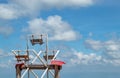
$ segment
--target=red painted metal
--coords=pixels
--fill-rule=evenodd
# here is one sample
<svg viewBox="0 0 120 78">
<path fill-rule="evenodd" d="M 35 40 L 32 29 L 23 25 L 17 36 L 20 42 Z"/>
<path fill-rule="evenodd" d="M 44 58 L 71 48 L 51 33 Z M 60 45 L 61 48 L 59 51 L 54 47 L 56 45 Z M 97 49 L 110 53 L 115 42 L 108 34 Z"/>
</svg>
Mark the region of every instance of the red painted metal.
<svg viewBox="0 0 120 78">
<path fill-rule="evenodd" d="M 65 62 L 58 60 L 52 60 L 51 63 L 52 65 L 56 65 L 63 66 L 61 65 L 65 64 Z"/>
<path fill-rule="evenodd" d="M 24 63 L 17 63 L 15 67 L 18 67 L 18 65 L 21 70 L 23 65 L 24 67 Z"/>
</svg>

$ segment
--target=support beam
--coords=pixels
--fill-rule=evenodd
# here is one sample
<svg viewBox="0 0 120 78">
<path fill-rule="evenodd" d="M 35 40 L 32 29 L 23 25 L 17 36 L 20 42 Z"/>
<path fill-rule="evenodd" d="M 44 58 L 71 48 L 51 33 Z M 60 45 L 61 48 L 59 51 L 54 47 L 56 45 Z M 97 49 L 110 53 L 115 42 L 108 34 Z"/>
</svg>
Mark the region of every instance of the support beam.
<svg viewBox="0 0 120 78">
<path fill-rule="evenodd" d="M 20 65 L 17 65 L 16 68 L 16 78 L 21 78 L 21 72 Z"/>
<path fill-rule="evenodd" d="M 60 72 L 59 67 L 60 66 L 55 65 L 55 77 L 53 78 L 60 78 L 59 75 L 59 70 Z"/>
</svg>

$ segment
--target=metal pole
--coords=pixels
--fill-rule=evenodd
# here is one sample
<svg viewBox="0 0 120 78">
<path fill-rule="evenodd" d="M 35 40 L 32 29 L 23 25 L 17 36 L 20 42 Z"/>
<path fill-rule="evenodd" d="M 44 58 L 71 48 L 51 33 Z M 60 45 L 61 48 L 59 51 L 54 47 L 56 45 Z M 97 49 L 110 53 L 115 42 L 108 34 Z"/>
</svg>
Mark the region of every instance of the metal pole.
<svg viewBox="0 0 120 78">
<path fill-rule="evenodd" d="M 32 64 L 36 61 L 38 57 L 37 56 L 39 56 L 42 52 L 43 51 L 39 51 L 39 52 L 35 58 L 33 60 L 31 63 Z"/>
<path fill-rule="evenodd" d="M 55 55 L 52 60 L 54 60 L 56 58 L 60 51 L 58 50 L 56 54 Z"/>
<path fill-rule="evenodd" d="M 28 50 L 29 50 L 29 45 L 28 45 L 28 37 L 27 37 L 27 55 L 28 55 L 28 65 L 29 65 L 29 51 Z M 28 68 L 28 78 L 30 78 L 30 73 Z M 28 67 L 29 68 L 29 67 Z"/>
<path fill-rule="evenodd" d="M 20 66 L 16 66 L 16 78 L 21 78 L 21 73 Z"/>
<path fill-rule="evenodd" d="M 48 35 L 46 33 L 46 53 L 47 59 L 46 60 L 48 65 Z"/>
<path fill-rule="evenodd" d="M 47 38 L 46 36 L 46 47 L 47 59 L 47 67 L 48 65 L 48 35 L 46 33 Z M 47 69 L 47 78 L 49 78 L 49 71 Z"/>
<path fill-rule="evenodd" d="M 46 69 L 42 75 L 41 78 L 45 77 L 44 76 L 48 70 L 48 68 L 46 68 Z"/>
<path fill-rule="evenodd" d="M 32 71 L 34 70 L 30 70 L 36 78 L 38 78 L 37 74 L 34 72 Z"/>
<path fill-rule="evenodd" d="M 47 59 L 46 57 L 47 64 L 47 68 L 48 66 L 48 34 L 46 34 L 46 55 Z M 47 78 L 49 78 L 49 71 L 47 69 Z"/>
<path fill-rule="evenodd" d="M 55 77 L 53 78 L 59 78 L 59 70 L 57 65 L 55 65 Z"/>
<path fill-rule="evenodd" d="M 27 72 L 28 72 L 29 68 L 27 68 L 21 77 L 22 78 L 24 77 Z"/>
<path fill-rule="evenodd" d="M 45 60 L 44 62 L 40 56 L 39 57 L 35 50 L 33 50 L 33 52 L 38 58 L 41 62 L 42 64 L 43 62 L 43 66 L 44 64 L 47 68 L 46 62 L 45 64 Z"/>
</svg>

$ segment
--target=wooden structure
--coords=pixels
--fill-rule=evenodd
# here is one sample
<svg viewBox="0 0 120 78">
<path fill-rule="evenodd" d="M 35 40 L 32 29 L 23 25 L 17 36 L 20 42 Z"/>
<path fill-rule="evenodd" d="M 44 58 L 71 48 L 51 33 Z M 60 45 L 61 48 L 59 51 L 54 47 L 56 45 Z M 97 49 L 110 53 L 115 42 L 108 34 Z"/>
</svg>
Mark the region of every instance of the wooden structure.
<svg viewBox="0 0 120 78">
<path fill-rule="evenodd" d="M 49 78 L 49 74 L 47 73 L 50 73 L 53 77 L 54 78 L 60 78 L 59 76 L 59 72 L 61 69 L 63 64 L 65 64 L 64 62 L 56 60 L 57 55 L 59 54 L 59 50 L 55 51 L 57 52 L 53 51 L 53 54 L 48 55 L 50 54 L 48 54 L 47 43 L 47 36 L 45 36 L 46 38 L 46 48 L 45 46 L 46 51 L 45 52 L 41 51 L 37 52 L 33 49 L 28 49 L 28 48 L 27 46 L 27 50 L 23 51 L 19 50 L 12 50 L 12 51 L 15 55 L 16 61 L 17 59 L 17 64 L 15 65 L 16 71 L 16 78 L 24 78 L 26 74 L 28 74 L 28 78 L 30 78 L 30 71 L 34 76 L 36 78 L 44 78 L 46 74 L 46 77 Z M 34 39 L 34 35 L 31 35 L 30 38 L 27 39 L 30 40 L 31 44 L 33 45 L 38 44 L 42 45 L 44 43 L 42 37 L 44 35 L 40 35 L 40 38 L 38 38 Z M 39 76 L 33 71 L 35 70 L 44 70 L 44 71 L 41 75 L 41 77 L 37 77 Z M 30 56 L 30 54 L 34 54 L 34 58 L 31 59 Z M 39 62 L 37 65 L 35 62 L 38 58 Z"/>
</svg>

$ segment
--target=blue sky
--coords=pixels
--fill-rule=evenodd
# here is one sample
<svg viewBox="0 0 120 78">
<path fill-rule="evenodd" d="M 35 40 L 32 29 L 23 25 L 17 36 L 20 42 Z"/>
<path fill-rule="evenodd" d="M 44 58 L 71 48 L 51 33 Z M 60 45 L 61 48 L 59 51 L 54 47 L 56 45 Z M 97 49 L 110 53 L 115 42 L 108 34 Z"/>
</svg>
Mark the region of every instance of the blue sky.
<svg viewBox="0 0 120 78">
<path fill-rule="evenodd" d="M 71 78 L 75 77 L 78 78 L 119 78 L 120 76 L 120 24 L 119 19 L 120 21 L 120 1 L 118 0 L 30 0 L 0 0 L 0 76 L 4 78 L 15 78 L 15 70 L 14 66 L 16 62 L 14 59 L 14 55 L 12 54 L 11 50 L 18 49 L 23 49 L 23 51 L 26 47 L 26 40 L 25 38 L 27 34 L 31 34 L 48 33 L 49 39 L 49 49 L 60 49 L 60 53 L 58 57 L 60 59 L 66 62 L 66 63 L 61 71 L 61 77 L 64 78 L 68 77 Z"/>
</svg>

